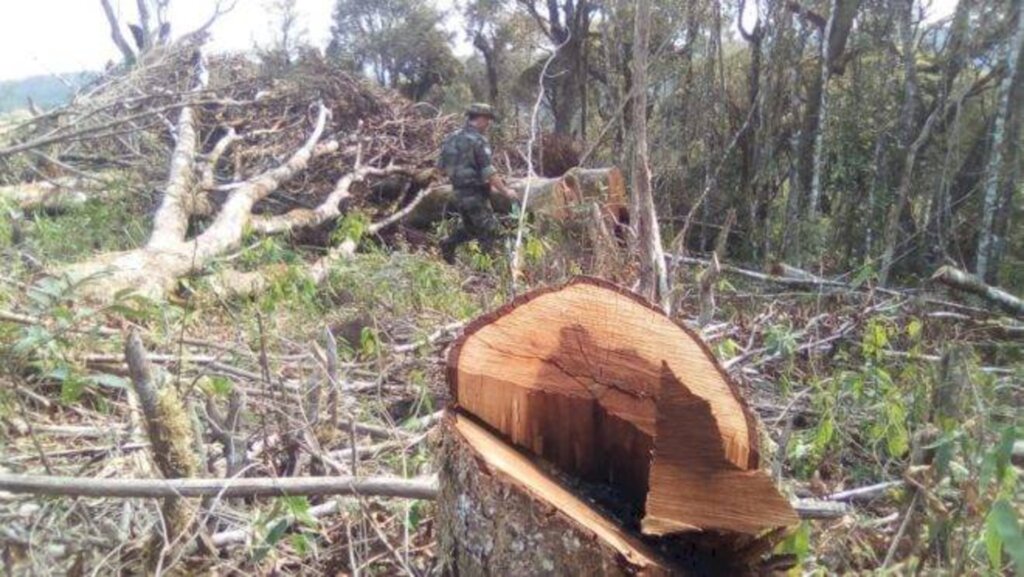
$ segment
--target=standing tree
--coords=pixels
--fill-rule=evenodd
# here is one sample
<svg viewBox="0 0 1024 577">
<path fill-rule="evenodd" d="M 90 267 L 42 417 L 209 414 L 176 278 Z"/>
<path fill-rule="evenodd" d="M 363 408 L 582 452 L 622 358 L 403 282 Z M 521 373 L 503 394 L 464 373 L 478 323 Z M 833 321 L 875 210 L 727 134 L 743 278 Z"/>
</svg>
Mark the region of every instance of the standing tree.
<svg viewBox="0 0 1024 577">
<path fill-rule="evenodd" d="M 266 5 L 271 17 L 269 24 L 274 32 L 274 37 L 271 47 L 272 51 L 282 56 L 286 62 L 291 62 L 300 46 L 305 40 L 306 30 L 300 26 L 297 0 L 270 0 Z"/>
<path fill-rule="evenodd" d="M 338 0 L 334 10 L 331 42 L 327 53 L 341 59 L 356 70 L 370 73 L 380 85 L 399 90 L 412 100 L 423 100 L 434 87 L 447 84 L 457 75 L 460 65 L 453 55 L 450 46 L 452 37 L 440 27 L 446 14 L 430 4 L 413 0 L 392 0 L 384 2 L 369 0 Z"/>
<path fill-rule="evenodd" d="M 994 226 L 999 199 L 1000 183 L 1003 173 L 1008 119 L 1011 115 L 1011 94 L 1020 77 L 1019 62 L 1024 40 L 1024 0 L 1013 0 L 1017 23 L 1015 32 L 1006 41 L 1006 65 L 1007 71 L 999 90 L 999 103 L 992 135 L 991 149 L 984 188 L 982 223 L 979 231 L 976 258 L 976 273 L 980 278 L 991 281 L 996 280 L 998 269 L 998 260 L 992 257 L 997 254 L 996 246 L 999 242 Z"/>
<path fill-rule="evenodd" d="M 651 23 L 651 0 L 639 0 L 636 5 L 634 36 L 633 78 L 637 88 L 631 101 L 634 136 L 634 153 L 631 184 L 634 197 L 632 204 L 637 210 L 639 219 L 637 230 L 640 259 L 641 283 L 639 292 L 653 302 L 658 302 L 666 312 L 669 306 L 669 296 L 666 264 L 652 191 L 648 149 L 647 122 L 647 107 L 648 51 Z"/>
<path fill-rule="evenodd" d="M 171 40 L 171 23 L 168 18 L 171 0 L 136 0 L 138 23 L 128 23 L 127 27 L 133 38 L 134 45 L 128 43 L 124 35 L 122 18 L 109 0 L 100 0 L 111 32 L 111 38 L 121 53 L 126 63 L 133 63 L 156 47 L 167 46 Z M 200 27 L 184 35 L 184 37 L 198 37 L 204 35 L 221 16 L 231 11 L 235 6 L 235 1 L 215 0 L 212 14 Z"/>
<path fill-rule="evenodd" d="M 587 112 L 587 82 L 592 13 L 596 10 L 596 4 L 588 0 L 564 0 L 560 3 L 556 0 L 547 0 L 546 6 L 540 8 L 538 0 L 517 0 L 520 4 L 536 22 L 542 32 L 557 49 L 556 57 L 551 63 L 543 80 L 546 84 L 545 91 L 554 122 L 554 133 L 563 135 L 578 134 L 584 135 Z"/>
</svg>

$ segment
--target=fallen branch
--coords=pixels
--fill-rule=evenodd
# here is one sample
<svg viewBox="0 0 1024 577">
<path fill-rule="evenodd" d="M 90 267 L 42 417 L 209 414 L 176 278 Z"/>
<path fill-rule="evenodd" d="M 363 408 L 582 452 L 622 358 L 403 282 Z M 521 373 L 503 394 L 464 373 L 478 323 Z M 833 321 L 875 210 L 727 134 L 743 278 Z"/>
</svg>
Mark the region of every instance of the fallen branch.
<svg viewBox="0 0 1024 577">
<path fill-rule="evenodd" d="M 982 280 L 966 272 L 951 266 L 947 265 L 939 268 L 932 276 L 931 280 L 940 282 L 958 291 L 965 292 L 976 295 L 1014 315 L 1024 317 L 1024 300 L 1017 297 L 999 288 L 987 284 Z"/>
<path fill-rule="evenodd" d="M 185 497 L 252 497 L 350 495 L 423 499 L 434 499 L 437 492 L 436 480 L 432 478 L 405 479 L 389 477 L 308 477 L 215 479 L 209 478 L 168 479 L 102 479 L 75 477 L 0 474 L 0 491 L 40 495 L 76 497 L 149 498 Z"/>
<path fill-rule="evenodd" d="M 834 493 L 825 497 L 825 500 L 834 502 L 845 501 L 851 501 L 869 499 L 876 497 L 894 488 L 901 487 L 906 483 L 902 480 L 896 480 L 883 482 L 868 486 L 860 487 Z"/>
<path fill-rule="evenodd" d="M 123 252 L 100 255 L 92 260 L 72 265 L 61 272 L 74 282 L 91 281 L 82 288 L 87 295 L 102 301 L 123 290 L 132 290 L 148 298 L 161 299 L 180 277 L 200 269 L 216 257 L 235 247 L 240 241 L 252 217 L 251 211 L 255 204 L 275 191 L 280 185 L 305 169 L 313 157 L 337 150 L 338 143 L 334 141 L 318 145 L 320 138 L 325 131 L 329 114 L 325 106 L 320 102 L 314 128 L 302 146 L 295 150 L 287 161 L 248 180 L 240 187 L 232 192 L 208 228 L 194 239 L 173 241 L 178 232 L 152 237 L 145 248 Z M 154 226 L 154 235 L 162 230 L 161 225 L 157 222 Z M 168 211 L 168 219 L 179 211 Z"/>
</svg>

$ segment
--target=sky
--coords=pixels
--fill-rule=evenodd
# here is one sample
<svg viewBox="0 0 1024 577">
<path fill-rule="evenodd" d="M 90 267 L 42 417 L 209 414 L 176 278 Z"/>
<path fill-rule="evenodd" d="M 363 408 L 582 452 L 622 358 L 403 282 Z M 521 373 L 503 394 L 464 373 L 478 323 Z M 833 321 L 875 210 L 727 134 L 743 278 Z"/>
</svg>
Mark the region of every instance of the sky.
<svg viewBox="0 0 1024 577">
<path fill-rule="evenodd" d="M 57 74 L 85 70 L 99 70 L 109 61 L 118 61 L 119 55 L 109 36 L 109 30 L 99 0 L 0 0 L 5 5 L 0 10 L 0 80 L 15 79 L 33 75 Z M 269 45 L 273 36 L 271 22 L 273 18 L 270 0 L 238 0 L 235 9 L 220 19 L 212 29 L 211 51 L 242 51 L 252 48 L 254 44 Z M 325 46 L 329 36 L 331 14 L 334 0 L 297 0 L 297 8 L 300 13 L 300 29 L 305 31 L 307 41 L 319 46 Z M 214 0 L 172 0 L 170 18 L 176 35 L 194 29 L 207 20 L 215 5 Z M 929 4 L 928 20 L 951 14 L 956 0 L 924 0 Z M 135 0 L 110 0 L 115 10 L 123 13 L 129 21 L 135 19 Z M 461 34 L 456 34 L 456 54 L 464 57 L 470 50 Z M 450 8 L 456 0 L 437 0 L 438 6 Z M 454 30 L 459 23 L 449 21 L 448 26 Z"/>
<path fill-rule="evenodd" d="M 0 0 L 0 76 L 0 80 L 21 78 L 26 76 L 101 69 L 109 61 L 118 61 L 119 53 L 110 38 L 109 29 L 99 0 Z M 211 30 L 212 38 L 210 47 L 211 51 L 242 51 L 252 48 L 254 44 L 269 45 L 273 37 L 272 26 L 273 15 L 270 0 L 238 0 L 235 9 L 217 21 Z M 300 14 L 300 28 L 306 32 L 305 38 L 314 45 L 325 46 L 329 38 L 331 13 L 335 0 L 297 0 L 297 8 Z M 174 34 L 178 35 L 198 27 L 214 12 L 215 0 L 172 0 L 170 14 Z M 135 0 L 111 0 L 112 7 L 128 21 L 136 20 Z M 454 0 L 438 1 L 439 6 L 451 6 Z"/>
</svg>

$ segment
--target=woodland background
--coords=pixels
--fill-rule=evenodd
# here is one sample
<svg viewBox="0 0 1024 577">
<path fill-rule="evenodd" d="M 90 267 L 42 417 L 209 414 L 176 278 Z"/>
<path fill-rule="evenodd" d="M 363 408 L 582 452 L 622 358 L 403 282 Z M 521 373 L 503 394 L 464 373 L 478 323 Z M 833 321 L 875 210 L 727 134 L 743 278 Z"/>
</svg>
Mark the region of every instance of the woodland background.
<svg viewBox="0 0 1024 577">
<path fill-rule="evenodd" d="M 449 15 L 429 1 L 337 0 L 330 45 L 309 47 L 295 23 L 295 0 L 267 4 L 279 25 L 275 44 L 243 55 L 209 57 L 210 85 L 196 90 L 191 51 L 204 33 L 162 32 L 159 0 L 140 0 L 137 22 L 112 22 L 124 60 L 83 85 L 71 103 L 11 114 L 0 123 L 0 182 L 10 187 L 70 178 L 91 181 L 80 201 L 35 207 L 1 195 L 0 244 L 5 253 L 0 290 L 0 470 L 110 478 L 153 475 L 123 352 L 134 329 L 192 420 L 197 476 L 373 473 L 412 478 L 432 472 L 429 427 L 444 404 L 443 347 L 466 321 L 525 290 L 585 272 L 638 287 L 704 336 L 761 416 L 771 471 L 792 498 L 836 504 L 823 520 L 812 515 L 775 547 L 799 573 L 1004 574 L 1024 569 L 1020 471 L 1024 374 L 1020 296 L 1024 291 L 1024 228 L 1020 227 L 1024 157 L 1024 11 L 1020 0 L 961 0 L 941 17 L 927 0 L 670 1 L 578 0 L 468 0 L 457 5 L 457 37 L 441 24 Z M 433 248 L 453 222 L 413 228 L 393 219 L 427 187 L 416 174 L 431 167 L 438 143 L 470 101 L 490 102 L 502 117 L 491 136 L 498 167 L 509 176 L 561 177 L 569 168 L 619 166 L 630 179 L 630 221 L 608 255 L 587 228 L 525 220 L 520 269 L 470 246 L 456 267 L 444 266 Z M 429 500 L 289 498 L 234 499 L 203 505 L 214 551 L 165 552 L 169 569 L 431 575 L 437 568 Z M 286 164 L 317 125 L 318 104 L 336 148 L 313 158 L 297 182 L 265 192 L 229 246 L 178 276 L 173 290 L 140 296 L 111 289 L 99 305 L 85 278 L 62 274 L 119 254 L 141 253 L 173 184 L 185 109 L 195 111 L 197 189 L 217 208 L 249 179 Z M 134 571 L 153 557 L 149 535 L 162 529 L 160 509 L 144 499 L 46 499 L 0 494 L 0 538 L 4 566 L 19 574 Z M 943 270 L 965 271 L 1009 294 L 1010 306 L 948 290 L 932 276 Z M 265 224 L 297 208 L 313 209 L 332 198 L 334 211 L 310 226 Z M 216 211 L 192 207 L 179 236 L 198 238 L 217 227 Z M 226 289 L 227 270 L 261 279 L 246 290 Z M 216 151 L 231 126 L 241 137 L 233 149 Z M 345 173 L 354 175 L 352 190 L 333 197 Z M 454 42 L 471 43 L 472 56 L 455 57 Z"/>
</svg>

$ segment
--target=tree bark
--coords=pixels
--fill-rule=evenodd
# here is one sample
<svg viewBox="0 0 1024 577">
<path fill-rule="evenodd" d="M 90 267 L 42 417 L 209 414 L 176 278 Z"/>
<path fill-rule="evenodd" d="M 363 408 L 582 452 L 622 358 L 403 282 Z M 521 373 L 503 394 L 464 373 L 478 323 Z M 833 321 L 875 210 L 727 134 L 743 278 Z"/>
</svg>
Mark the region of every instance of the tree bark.
<svg viewBox="0 0 1024 577">
<path fill-rule="evenodd" d="M 637 226 L 640 254 L 640 293 L 653 302 L 658 302 L 667 313 L 670 307 L 667 269 L 651 183 L 651 174 L 649 162 L 647 128 L 647 64 L 651 19 L 651 0 L 637 0 L 634 24 L 634 45 L 633 74 L 637 89 L 632 99 L 632 112 L 634 135 L 634 154 L 631 179 L 632 188 L 631 192 L 635 199 L 632 205 L 638 207 Z"/>
<path fill-rule="evenodd" d="M 110 0 L 100 0 L 110 28 L 111 38 L 114 43 L 122 55 L 126 63 L 134 62 L 136 58 L 136 54 L 124 37 L 121 28 L 120 23 L 114 10 L 110 3 Z"/>
<path fill-rule="evenodd" d="M 589 505 L 566 489 L 554 478 L 466 417 L 452 415 L 442 423 L 440 482 L 437 507 L 439 549 L 445 573 L 465 577 L 482 577 L 490 575 L 611 576 L 645 575 L 652 576 L 688 574 L 683 568 L 668 561 L 637 538 L 626 533 L 611 518 L 593 511 Z"/>
<path fill-rule="evenodd" d="M 943 266 L 933 274 L 932 280 L 940 282 L 957 290 L 977 295 L 982 298 L 1015 315 L 1024 317 L 1024 300 L 1017 297 L 997 287 L 990 286 L 978 277 L 951 266 Z"/>
<path fill-rule="evenodd" d="M 999 104 L 992 136 L 989 161 L 986 173 L 982 212 L 982 221 L 978 236 L 975 271 L 978 277 L 987 281 L 995 280 L 998 270 L 990 266 L 995 246 L 998 241 L 995 237 L 994 225 L 999 197 L 1001 179 L 1003 174 L 1004 139 L 1008 118 L 1011 114 L 1010 106 L 1012 90 L 1018 73 L 1018 62 L 1024 40 L 1024 0 L 1014 0 L 1017 24 L 1015 31 L 1007 42 L 1006 60 L 1007 72 L 1002 81 L 999 92 Z"/>
</svg>

